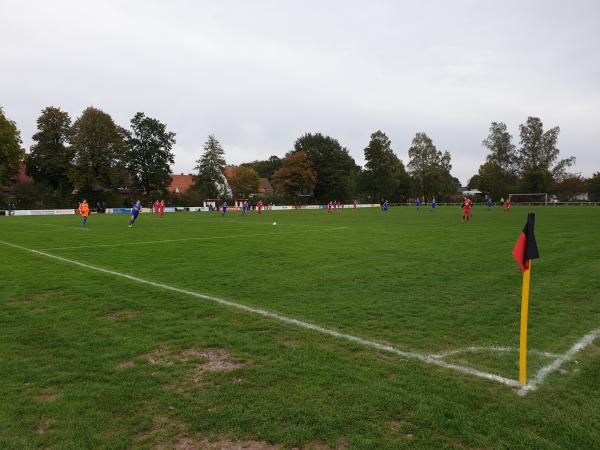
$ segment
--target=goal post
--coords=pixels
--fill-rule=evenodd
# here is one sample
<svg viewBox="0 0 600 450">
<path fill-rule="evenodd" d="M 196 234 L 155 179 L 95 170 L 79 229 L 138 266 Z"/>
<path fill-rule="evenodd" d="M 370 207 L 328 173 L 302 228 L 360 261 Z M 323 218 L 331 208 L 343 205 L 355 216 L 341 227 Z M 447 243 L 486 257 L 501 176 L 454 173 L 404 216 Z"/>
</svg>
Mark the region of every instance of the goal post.
<svg viewBox="0 0 600 450">
<path fill-rule="evenodd" d="M 512 204 L 514 199 L 514 203 L 542 203 L 547 206 L 548 202 L 548 193 L 513 193 L 509 194 L 509 198 Z"/>
</svg>

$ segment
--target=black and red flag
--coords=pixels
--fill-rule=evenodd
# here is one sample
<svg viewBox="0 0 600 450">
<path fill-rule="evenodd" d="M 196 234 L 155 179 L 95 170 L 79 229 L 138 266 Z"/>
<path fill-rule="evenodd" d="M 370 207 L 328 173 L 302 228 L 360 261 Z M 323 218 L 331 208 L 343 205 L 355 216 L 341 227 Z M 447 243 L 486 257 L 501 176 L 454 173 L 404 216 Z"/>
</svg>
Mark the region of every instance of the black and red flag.
<svg viewBox="0 0 600 450">
<path fill-rule="evenodd" d="M 535 213 L 528 213 L 527 222 L 519 236 L 512 253 L 514 258 L 519 265 L 522 272 L 524 272 L 529 269 L 529 260 L 539 258 L 539 254 L 534 232 L 535 218 Z"/>
</svg>

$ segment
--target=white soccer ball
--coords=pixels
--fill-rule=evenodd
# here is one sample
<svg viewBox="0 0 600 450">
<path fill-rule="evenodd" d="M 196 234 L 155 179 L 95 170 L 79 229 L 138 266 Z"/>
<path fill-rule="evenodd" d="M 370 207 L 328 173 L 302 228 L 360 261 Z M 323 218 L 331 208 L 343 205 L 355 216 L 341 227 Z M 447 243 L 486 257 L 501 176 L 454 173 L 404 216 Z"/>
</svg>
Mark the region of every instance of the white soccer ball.
<svg viewBox="0 0 600 450">
<path fill-rule="evenodd" d="M 273 222 L 273 226 L 276 226 L 278 224 L 275 222 Z"/>
</svg>

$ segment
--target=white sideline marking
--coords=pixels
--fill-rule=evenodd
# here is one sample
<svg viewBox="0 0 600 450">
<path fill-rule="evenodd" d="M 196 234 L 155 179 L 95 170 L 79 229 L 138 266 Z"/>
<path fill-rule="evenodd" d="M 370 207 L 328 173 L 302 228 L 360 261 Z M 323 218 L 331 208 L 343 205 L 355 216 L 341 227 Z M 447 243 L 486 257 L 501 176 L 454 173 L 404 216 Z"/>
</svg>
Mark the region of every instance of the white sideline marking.
<svg viewBox="0 0 600 450">
<path fill-rule="evenodd" d="M 476 369 L 446 362 L 434 357 L 414 352 L 404 351 L 391 346 L 372 341 L 307 322 L 285 316 L 259 308 L 248 306 L 228 300 L 151 281 L 123 273 L 110 270 L 36 250 L 3 241 L 1 243 L 11 247 L 57 260 L 95 271 L 104 273 L 123 278 L 139 283 L 214 302 L 223 305 L 277 320 L 345 340 L 386 352 L 393 353 L 402 357 L 419 360 L 425 363 L 434 365 L 466 374 L 501 383 L 511 387 L 520 387 L 519 382 L 502 376 L 481 371 Z"/>
<path fill-rule="evenodd" d="M 465 353 L 478 353 L 482 352 L 505 353 L 518 352 L 518 349 L 515 347 L 501 347 L 497 346 L 483 347 L 477 347 L 473 346 L 460 349 L 446 351 L 437 354 L 433 354 L 430 356 L 437 359 L 441 359 L 458 354 Z M 530 349 L 526 353 L 533 355 L 542 356 L 550 358 L 556 358 L 562 356 L 555 353 Z"/>
<path fill-rule="evenodd" d="M 547 376 L 556 371 L 566 362 L 570 360 L 575 354 L 592 344 L 594 340 L 600 337 L 600 328 L 598 328 L 585 335 L 578 341 L 565 353 L 556 358 L 553 362 L 548 365 L 541 368 L 533 379 L 523 386 L 517 391 L 518 395 L 524 396 L 529 392 L 534 390 L 542 384 Z"/>
<path fill-rule="evenodd" d="M 203 237 L 183 238 L 148 241 L 136 241 L 135 244 L 153 244 L 158 243 L 181 242 L 189 241 L 210 240 L 226 239 L 241 238 L 261 236 L 274 236 L 291 234 L 333 231 L 348 228 L 346 225 L 341 227 L 338 227 L 315 229 L 291 231 L 276 233 L 264 233 L 246 234 L 222 236 Z M 95 248 L 130 246 L 132 242 L 126 242 L 124 243 L 106 244 L 88 245 L 44 248 L 39 250 L 67 250 L 72 249 Z M 10 245 L 5 242 L 3 243 Z"/>
</svg>

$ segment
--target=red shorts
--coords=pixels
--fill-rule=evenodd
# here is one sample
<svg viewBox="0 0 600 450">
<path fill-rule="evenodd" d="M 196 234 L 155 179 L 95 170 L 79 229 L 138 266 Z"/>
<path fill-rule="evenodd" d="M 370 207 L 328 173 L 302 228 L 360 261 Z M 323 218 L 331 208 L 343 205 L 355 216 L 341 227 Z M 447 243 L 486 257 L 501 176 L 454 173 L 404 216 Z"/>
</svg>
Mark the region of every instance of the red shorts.
<svg viewBox="0 0 600 450">
<path fill-rule="evenodd" d="M 464 208 L 463 210 L 463 214 L 467 216 L 470 216 L 471 212 L 471 209 L 469 208 Z"/>
</svg>

